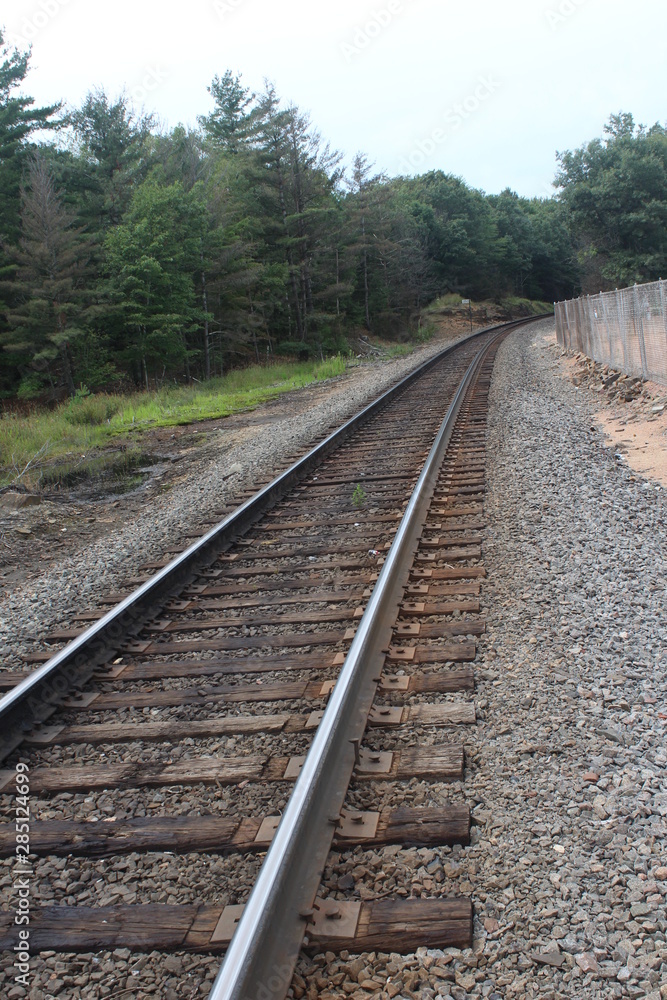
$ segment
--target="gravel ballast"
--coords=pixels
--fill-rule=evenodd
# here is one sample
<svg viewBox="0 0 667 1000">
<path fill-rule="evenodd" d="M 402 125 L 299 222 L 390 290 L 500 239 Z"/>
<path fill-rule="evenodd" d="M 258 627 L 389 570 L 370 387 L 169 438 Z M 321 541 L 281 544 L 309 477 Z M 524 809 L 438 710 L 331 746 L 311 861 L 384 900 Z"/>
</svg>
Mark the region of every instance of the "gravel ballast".
<svg viewBox="0 0 667 1000">
<path fill-rule="evenodd" d="M 474 812 L 472 843 L 468 849 L 356 851 L 327 871 L 328 884 L 353 870 L 357 893 L 381 892 L 386 878 L 416 894 L 472 894 L 476 912 L 474 948 L 467 952 L 422 950 L 412 956 L 317 957 L 298 966 L 304 997 L 489 997 L 592 998 L 667 998 L 667 857 L 665 607 L 665 495 L 658 485 L 636 477 L 603 443 L 591 420 L 596 401 L 563 378 L 561 363 L 547 342 L 554 325 L 547 323 L 512 335 L 499 350 L 491 390 L 488 438 L 485 563 L 489 576 L 482 595 L 489 626 L 476 661 L 478 725 L 458 732 L 466 747 L 466 776 L 463 785 L 412 784 L 411 800 L 437 805 L 463 793 Z"/>
</svg>

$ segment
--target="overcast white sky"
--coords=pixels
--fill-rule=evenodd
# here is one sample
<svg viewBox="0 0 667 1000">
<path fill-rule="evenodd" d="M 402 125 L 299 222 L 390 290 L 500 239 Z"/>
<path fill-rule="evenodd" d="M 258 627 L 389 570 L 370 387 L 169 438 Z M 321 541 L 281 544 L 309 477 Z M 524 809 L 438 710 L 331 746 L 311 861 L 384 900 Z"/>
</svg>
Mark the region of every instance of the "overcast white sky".
<svg viewBox="0 0 667 1000">
<path fill-rule="evenodd" d="M 525 196 L 548 196 L 556 169 L 555 150 L 571 149 L 599 135 L 610 113 L 629 110 L 641 124 L 665 123 L 667 4 L 658 0 L 536 0 L 467 0 L 338 0 L 333 4 L 310 0 L 120 0 L 4 0 L 0 12 L 8 40 L 34 45 L 25 91 L 43 104 L 59 99 L 77 105 L 95 85 L 114 97 L 125 87 L 137 106 L 157 113 L 164 124 L 193 123 L 212 106 L 205 87 L 229 67 L 252 89 L 261 89 L 265 76 L 273 81 L 280 96 L 307 110 L 323 136 L 350 159 L 358 149 L 390 175 L 441 168 L 492 194 L 508 186 Z"/>
</svg>

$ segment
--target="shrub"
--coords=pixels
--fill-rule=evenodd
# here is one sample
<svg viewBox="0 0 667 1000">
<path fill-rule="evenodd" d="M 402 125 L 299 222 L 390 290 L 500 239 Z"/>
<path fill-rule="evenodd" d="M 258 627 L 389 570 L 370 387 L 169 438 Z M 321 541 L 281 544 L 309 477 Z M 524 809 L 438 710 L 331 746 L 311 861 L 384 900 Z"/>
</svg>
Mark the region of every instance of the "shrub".
<svg viewBox="0 0 667 1000">
<path fill-rule="evenodd" d="M 111 419 L 121 409 L 121 402 L 117 397 L 101 395 L 91 395 L 86 386 L 81 386 L 69 403 L 64 415 L 66 420 L 71 424 L 81 426 L 94 426 L 99 425 Z"/>
<path fill-rule="evenodd" d="M 413 342 L 419 344 L 424 344 L 430 342 L 433 338 L 436 332 L 436 328 L 434 323 L 430 321 L 422 324 L 414 333 L 412 337 Z"/>
</svg>

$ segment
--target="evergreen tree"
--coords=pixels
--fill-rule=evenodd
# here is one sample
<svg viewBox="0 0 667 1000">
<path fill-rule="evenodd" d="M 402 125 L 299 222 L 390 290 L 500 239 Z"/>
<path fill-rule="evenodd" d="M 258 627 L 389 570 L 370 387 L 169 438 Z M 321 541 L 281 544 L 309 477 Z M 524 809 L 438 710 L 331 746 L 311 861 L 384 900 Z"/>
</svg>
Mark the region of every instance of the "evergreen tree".
<svg viewBox="0 0 667 1000">
<path fill-rule="evenodd" d="M 7 311 L 9 329 L 2 337 L 4 350 L 17 356 L 24 373 L 23 387 L 26 395 L 35 395 L 48 384 L 54 392 L 62 385 L 71 396 L 75 391 L 75 374 L 72 357 L 73 347 L 83 335 L 86 316 L 87 295 L 85 285 L 90 246 L 70 209 L 64 206 L 45 157 L 37 151 L 29 162 L 27 184 L 22 188 L 21 237 L 14 254 L 15 277 L 11 285 L 13 304 Z"/>
<path fill-rule="evenodd" d="M 168 370 L 181 366 L 189 378 L 191 361 L 196 352 L 189 343 L 189 336 L 201 326 L 202 312 L 197 303 L 193 275 L 200 262 L 201 206 L 193 192 L 186 193 L 179 182 L 165 187 L 150 177 L 135 192 L 124 221 L 108 233 L 105 244 L 108 266 L 111 276 L 111 297 L 117 315 L 122 322 L 123 344 L 122 354 L 130 365 L 137 381 L 149 388 L 151 375 L 157 382 Z"/>
<path fill-rule="evenodd" d="M 68 119 L 90 172 L 92 199 L 87 211 L 96 218 L 96 225 L 103 230 L 120 222 L 129 205 L 134 190 L 146 175 L 151 165 L 151 130 L 155 124 L 153 116 L 136 116 L 129 106 L 126 94 L 111 102 L 102 88 L 88 94 L 81 108 L 72 112 Z"/>
<path fill-rule="evenodd" d="M 199 116 L 198 121 L 207 139 L 214 148 L 234 153 L 238 151 L 247 141 L 252 120 L 252 113 L 246 109 L 253 107 L 254 95 L 242 85 L 240 75 L 235 76 L 228 69 L 221 78 L 216 75 L 207 91 L 214 98 L 215 108 L 208 116 Z"/>
<path fill-rule="evenodd" d="M 57 124 L 55 117 L 60 108 L 59 104 L 36 109 L 34 99 L 19 92 L 29 69 L 30 52 L 20 52 L 5 45 L 3 33 L 0 28 L 0 278 L 2 285 L 0 304 L 0 338 L 4 340 L 7 333 L 6 319 L 2 318 L 7 308 L 11 308 L 14 302 L 11 278 L 13 272 L 12 259 L 21 231 L 21 180 L 29 159 L 32 135 L 35 131 L 55 128 Z M 0 395 L 10 391 L 21 378 L 21 370 L 15 366 L 19 356 L 12 352 L 5 352 L 0 358 Z"/>
<path fill-rule="evenodd" d="M 34 108 L 34 99 L 16 92 L 23 82 L 28 72 L 30 52 L 19 52 L 4 45 L 2 29 L 0 29 L 0 139 L 0 236 L 11 243 L 17 241 L 20 227 L 20 189 L 22 173 L 29 155 L 29 142 L 34 131 L 55 128 L 58 123 L 52 118 L 62 107 L 57 103 L 48 107 Z"/>
</svg>

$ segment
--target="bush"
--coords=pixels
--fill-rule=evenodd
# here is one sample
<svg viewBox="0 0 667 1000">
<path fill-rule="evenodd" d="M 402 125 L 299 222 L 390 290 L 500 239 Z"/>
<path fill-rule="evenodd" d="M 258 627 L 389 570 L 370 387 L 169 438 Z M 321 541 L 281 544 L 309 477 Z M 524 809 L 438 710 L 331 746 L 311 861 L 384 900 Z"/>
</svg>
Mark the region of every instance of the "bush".
<svg viewBox="0 0 667 1000">
<path fill-rule="evenodd" d="M 421 344 L 426 344 L 432 340 L 436 332 L 436 328 L 434 322 L 428 321 L 417 328 L 411 338 L 414 343 Z"/>
<path fill-rule="evenodd" d="M 69 403 L 64 415 L 66 420 L 71 424 L 81 426 L 96 426 L 110 420 L 121 409 L 121 402 L 117 397 L 101 395 L 91 395 L 86 386 L 81 386 Z"/>
<path fill-rule="evenodd" d="M 526 317 L 543 313 L 553 313 L 553 303 L 547 303 L 514 296 L 506 296 L 500 300 L 499 305 L 511 318 Z"/>
<path fill-rule="evenodd" d="M 34 371 L 23 376 L 17 391 L 17 398 L 23 400 L 36 399 L 43 393 L 46 387 L 45 379 L 39 374 Z"/>
</svg>

